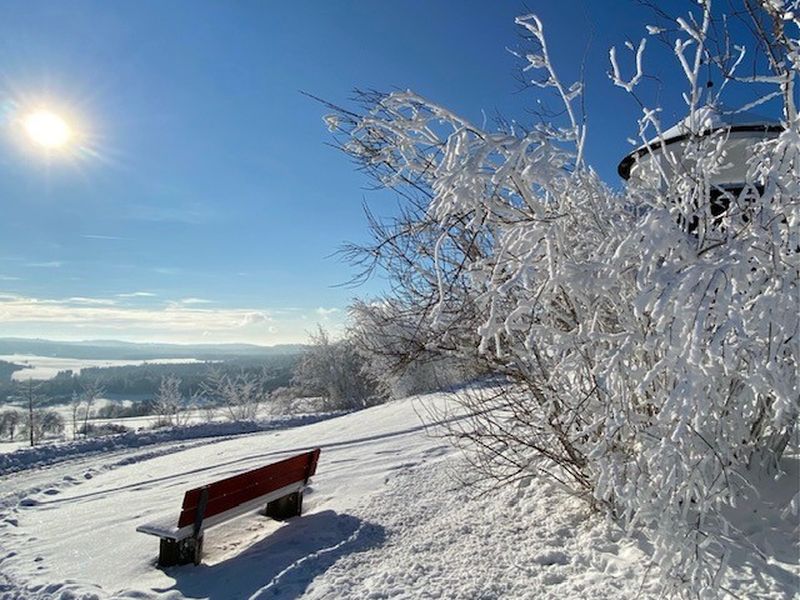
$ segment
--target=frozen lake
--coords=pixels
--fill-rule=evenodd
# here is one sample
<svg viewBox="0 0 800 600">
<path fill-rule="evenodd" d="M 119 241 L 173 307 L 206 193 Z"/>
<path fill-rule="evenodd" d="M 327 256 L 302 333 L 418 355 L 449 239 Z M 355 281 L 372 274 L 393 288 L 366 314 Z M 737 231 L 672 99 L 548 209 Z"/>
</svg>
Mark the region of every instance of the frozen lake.
<svg viewBox="0 0 800 600">
<path fill-rule="evenodd" d="M 80 373 L 81 369 L 93 367 L 105 367 L 150 364 L 181 364 L 205 362 L 194 358 L 181 358 L 138 360 L 114 360 L 66 358 L 19 354 L 12 354 L 8 355 L 0 355 L 1 360 L 25 366 L 25 369 L 14 372 L 12 379 L 19 381 L 25 381 L 29 379 L 40 380 L 52 379 L 59 371 L 72 370 L 75 374 Z"/>
</svg>

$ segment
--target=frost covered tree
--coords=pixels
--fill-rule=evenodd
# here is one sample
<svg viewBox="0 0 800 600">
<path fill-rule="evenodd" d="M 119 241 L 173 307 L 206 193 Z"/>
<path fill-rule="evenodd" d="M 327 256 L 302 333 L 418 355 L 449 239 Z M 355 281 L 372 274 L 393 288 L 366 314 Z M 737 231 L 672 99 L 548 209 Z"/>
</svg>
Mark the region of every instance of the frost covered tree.
<svg viewBox="0 0 800 600">
<path fill-rule="evenodd" d="M 9 409 L 0 413 L 0 436 L 7 436 L 9 441 L 13 442 L 20 425 L 23 421 L 23 417 L 20 411 L 13 409 Z"/>
<path fill-rule="evenodd" d="M 72 440 L 77 439 L 80 421 L 81 419 L 80 414 L 83 401 L 81 395 L 76 392 L 73 392 L 71 398 L 70 405 L 70 409 L 72 433 Z"/>
<path fill-rule="evenodd" d="M 153 411 L 158 417 L 157 426 L 174 426 L 176 427 L 185 425 L 188 421 L 189 411 L 181 391 L 181 379 L 173 375 L 162 378 L 158 389 L 153 400 Z"/>
<path fill-rule="evenodd" d="M 65 424 L 63 416 L 54 410 L 39 409 L 33 409 L 32 417 L 30 414 L 23 422 L 23 430 L 35 444 L 48 436 L 61 436 L 65 428 Z"/>
<path fill-rule="evenodd" d="M 38 409 L 38 405 L 46 398 L 39 392 L 41 388 L 39 384 L 34 385 L 33 380 L 29 377 L 23 396 L 27 409 L 23 425 L 29 439 L 30 447 L 34 446 L 40 437 L 41 428 L 38 419 L 41 415 L 42 411 Z"/>
<path fill-rule="evenodd" d="M 383 401 L 386 395 L 379 383 L 365 368 L 365 361 L 352 340 L 346 337 L 340 340 L 334 341 L 323 327 L 319 326 L 316 333 L 310 335 L 310 343 L 298 362 L 293 375 L 293 386 L 303 395 L 322 398 L 324 410 L 349 410 L 361 408 Z"/>
<path fill-rule="evenodd" d="M 269 376 L 264 372 L 257 373 L 242 371 L 236 374 L 225 373 L 216 369 L 202 385 L 202 396 L 212 405 L 222 406 L 227 413 L 228 418 L 232 421 L 251 421 L 257 418 L 259 409 L 269 396 L 266 386 Z"/>
<path fill-rule="evenodd" d="M 415 309 L 410 309 L 391 299 L 379 302 L 365 302 L 358 299 L 350 306 L 347 338 L 363 358 L 362 370 L 381 386 L 384 392 L 395 398 L 435 391 L 462 384 L 476 377 L 482 373 L 478 365 L 466 362 L 458 352 L 447 352 L 439 345 L 425 344 L 426 334 L 420 329 L 422 324 Z"/>
<path fill-rule="evenodd" d="M 82 386 L 81 392 L 77 395 L 73 395 L 71 408 L 73 431 L 74 438 L 79 428 L 85 436 L 89 435 L 90 426 L 89 421 L 92 415 L 92 408 L 97 400 L 104 396 L 105 390 L 101 382 L 97 380 L 90 380 Z M 82 427 L 78 427 L 81 417 L 83 421 Z"/>
<path fill-rule="evenodd" d="M 800 65 L 799 4 L 782 0 L 743 0 L 740 8 L 756 38 L 749 48 L 731 39 L 724 9 L 715 14 L 710 0 L 701 0 L 693 12 L 647 28 L 650 35 L 665 42 L 685 78 L 686 119 L 677 126 L 681 144 L 669 146 L 659 107 L 639 95 L 648 43 L 628 44 L 630 58 L 609 52 L 611 80 L 639 101 L 637 172 L 621 193 L 609 189 L 586 162 L 582 82 L 565 82 L 554 70 L 541 21 L 533 14 L 516 19 L 529 47 L 518 54 L 526 81 L 561 104 L 553 117 L 528 128 L 502 123 L 495 131 L 484 128 L 413 92 L 360 93 L 358 110 L 334 108 L 327 121 L 343 148 L 380 185 L 398 191 L 405 200 L 404 211 L 389 224 L 370 217 L 373 244 L 347 250 L 366 275 L 378 267 L 394 279 L 390 302 L 415 325 L 411 339 L 403 339 L 409 360 L 421 353 L 446 354 L 476 361 L 508 382 L 494 391 L 460 396 L 473 417 L 459 422 L 453 439 L 469 448 L 478 473 L 502 484 L 543 475 L 557 480 L 629 529 L 638 528 L 653 540 L 655 561 L 671 590 L 689 596 L 713 597 L 719 590 L 733 546 L 730 510 L 751 491 L 752 472 L 774 470 L 793 438 L 798 412 L 800 221 L 800 125 L 795 104 L 795 81 Z M 767 102 L 780 102 L 782 118 L 776 130 L 748 149 L 747 174 L 737 187 L 720 183 L 730 161 L 731 121 Z M 732 108 L 724 104 L 733 86 L 754 90 L 746 105 Z M 710 73 L 720 85 L 706 86 Z M 800 495 L 791 505 L 797 514 Z"/>
<path fill-rule="evenodd" d="M 38 420 L 39 426 L 43 436 L 49 434 L 59 436 L 64 433 L 65 425 L 65 421 L 63 416 L 58 412 L 54 410 L 44 410 Z"/>
</svg>

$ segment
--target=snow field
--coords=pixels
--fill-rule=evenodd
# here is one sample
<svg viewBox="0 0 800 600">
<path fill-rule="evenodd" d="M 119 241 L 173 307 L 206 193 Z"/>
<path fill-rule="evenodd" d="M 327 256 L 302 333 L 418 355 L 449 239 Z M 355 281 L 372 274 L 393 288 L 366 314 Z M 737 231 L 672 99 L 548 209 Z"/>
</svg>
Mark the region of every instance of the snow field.
<svg viewBox="0 0 800 600">
<path fill-rule="evenodd" d="M 73 457 L 122 449 L 156 445 L 175 441 L 241 435 L 255 432 L 288 428 L 311 423 L 332 417 L 335 413 L 318 413 L 309 415 L 296 415 L 274 416 L 266 420 L 252 421 L 237 421 L 199 422 L 181 427 L 171 427 L 86 438 L 60 443 L 41 443 L 33 447 L 22 445 L 12 452 L 4 453 L 0 452 L 0 475 L 61 462 Z"/>
<path fill-rule="evenodd" d="M 183 364 L 207 362 L 215 362 L 201 360 L 194 358 L 174 358 L 126 360 L 112 359 L 87 359 L 60 357 L 50 357 L 26 354 L 11 354 L 9 355 L 0 355 L 0 360 L 17 364 L 26 368 L 13 372 L 12 379 L 17 381 L 38 380 L 44 380 L 54 378 L 59 372 L 70 370 L 76 374 L 80 373 L 82 369 L 96 367 L 108 367 L 153 364 Z"/>
<path fill-rule="evenodd" d="M 309 587 L 304 597 L 316 599 L 353 598 L 377 599 L 398 598 L 498 599 L 505 598 L 546 599 L 585 598 L 609 599 L 644 597 L 653 584 L 645 575 L 646 555 L 632 542 L 619 542 L 620 533 L 596 521 L 583 504 L 546 485 L 533 484 L 527 489 L 509 489 L 477 494 L 476 490 L 458 486 L 451 470 L 466 467 L 456 456 L 448 460 L 425 464 L 406 470 L 388 482 L 387 489 L 353 512 L 368 515 L 371 522 L 382 524 L 386 538 L 385 544 L 345 556 Z"/>
<path fill-rule="evenodd" d="M 457 475 L 465 467 L 464 459 L 450 448 L 438 429 L 421 425 L 422 402 L 444 407 L 449 397 L 443 394 L 396 402 L 302 426 L 238 436 L 164 442 L 143 448 L 118 448 L 109 453 L 80 455 L 0 477 L 0 600 L 101 600 L 112 598 L 175 600 L 194 598 L 221 600 L 284 598 L 334 599 L 433 598 L 474 599 L 626 599 L 667 598 L 657 586 L 654 569 L 649 569 L 651 546 L 640 536 L 629 537 L 560 489 L 534 480 L 492 491 L 462 486 Z M 202 565 L 156 569 L 158 538 L 134 532 L 137 524 L 178 512 L 185 489 L 247 470 L 316 446 L 323 448 L 318 471 L 305 497 L 303 517 L 279 523 L 252 513 L 207 531 Z M 797 546 L 784 518 L 757 506 L 754 502 L 743 508 L 742 525 L 756 533 L 755 543 L 781 544 L 770 565 L 749 554 L 734 558 L 736 568 L 725 581 L 742 598 L 792 598 L 798 588 Z"/>
<path fill-rule="evenodd" d="M 244 598 L 269 582 L 279 571 L 301 557 L 339 541 L 335 532 L 353 533 L 348 527 L 356 520 L 346 511 L 361 499 L 382 489 L 387 474 L 405 465 L 425 459 L 424 451 L 432 445 L 409 402 L 395 403 L 303 427 L 173 447 L 168 454 L 134 449 L 108 456 L 100 454 L 94 460 L 60 463 L 39 471 L 25 471 L 0 478 L 2 515 L 0 521 L 0 590 L 3 598 L 57 597 L 50 586 L 57 584 L 101 597 L 195 597 L 181 589 L 207 589 L 208 597 Z M 208 531 L 204 567 L 161 571 L 152 566 L 157 554 L 158 538 L 134 532 L 135 525 L 172 513 L 177 515 L 184 490 L 259 466 L 316 446 L 323 448 L 318 474 L 305 501 L 306 516 L 282 525 L 260 517 L 249 516 Z M 278 570 L 266 572 L 251 568 L 252 560 L 261 560 Z M 242 565 L 247 566 L 248 576 L 235 576 Z"/>
</svg>

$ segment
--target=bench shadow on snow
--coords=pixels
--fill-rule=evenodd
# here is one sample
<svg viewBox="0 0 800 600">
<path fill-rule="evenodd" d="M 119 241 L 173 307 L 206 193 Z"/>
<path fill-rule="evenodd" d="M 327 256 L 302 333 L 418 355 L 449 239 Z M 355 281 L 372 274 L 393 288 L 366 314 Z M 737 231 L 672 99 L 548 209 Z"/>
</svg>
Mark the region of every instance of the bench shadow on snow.
<svg viewBox="0 0 800 600">
<path fill-rule="evenodd" d="M 211 600 L 228 600 L 232 598 L 294 598 L 303 593 L 315 577 L 323 573 L 341 557 L 381 546 L 386 538 L 384 528 L 349 515 L 328 510 L 288 520 L 281 528 L 234 556 L 213 565 L 185 566 L 166 569 L 165 573 L 176 580 L 171 588 L 153 590 L 159 592 L 177 591 L 187 598 L 207 598 Z M 208 535 L 214 535 L 213 529 Z"/>
</svg>

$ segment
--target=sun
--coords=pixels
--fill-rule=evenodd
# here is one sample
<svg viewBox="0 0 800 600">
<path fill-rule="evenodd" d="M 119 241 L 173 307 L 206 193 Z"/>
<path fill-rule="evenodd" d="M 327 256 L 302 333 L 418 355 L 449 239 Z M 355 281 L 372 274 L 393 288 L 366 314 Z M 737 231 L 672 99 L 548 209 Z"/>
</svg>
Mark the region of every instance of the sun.
<svg viewBox="0 0 800 600">
<path fill-rule="evenodd" d="M 56 149 L 64 147 L 69 141 L 72 136 L 72 130 L 66 121 L 60 116 L 52 112 L 45 110 L 38 110 L 29 114 L 23 118 L 23 125 L 26 132 L 31 141 L 38 145 L 47 149 Z"/>
</svg>

